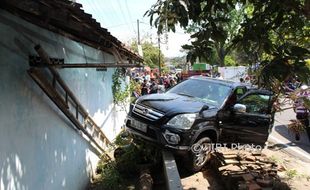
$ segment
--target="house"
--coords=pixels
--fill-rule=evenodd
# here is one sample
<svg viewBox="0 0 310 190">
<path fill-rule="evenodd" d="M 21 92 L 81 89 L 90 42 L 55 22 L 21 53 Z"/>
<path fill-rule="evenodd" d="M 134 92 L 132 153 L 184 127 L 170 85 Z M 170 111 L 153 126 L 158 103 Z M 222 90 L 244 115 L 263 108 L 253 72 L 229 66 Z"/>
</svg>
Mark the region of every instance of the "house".
<svg viewBox="0 0 310 190">
<path fill-rule="evenodd" d="M 83 11 L 82 5 L 66 0 L 3 0 L 0 6 L 0 145 L 0 189 L 85 189 L 91 179 L 100 156 L 104 153 L 107 146 L 119 131 L 126 114 L 114 106 L 112 91 L 112 76 L 116 69 L 138 66 L 143 60 L 137 55 L 129 50 L 88 14 Z"/>
</svg>

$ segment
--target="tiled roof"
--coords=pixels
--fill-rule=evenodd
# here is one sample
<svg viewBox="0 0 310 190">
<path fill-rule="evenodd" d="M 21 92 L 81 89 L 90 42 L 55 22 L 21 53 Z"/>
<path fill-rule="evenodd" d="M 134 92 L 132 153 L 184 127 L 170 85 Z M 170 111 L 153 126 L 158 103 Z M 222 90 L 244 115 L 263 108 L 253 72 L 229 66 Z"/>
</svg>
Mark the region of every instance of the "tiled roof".
<svg viewBox="0 0 310 190">
<path fill-rule="evenodd" d="M 109 33 L 107 29 L 101 27 L 99 23 L 93 18 L 91 14 L 85 13 L 81 4 L 66 0 L 5 0 L 1 3 L 0 7 L 34 24 L 60 34 L 76 41 L 86 44 L 103 51 L 109 51 L 113 46 L 123 55 L 137 62 L 142 62 L 143 60 L 140 56 L 130 50 L 116 38 Z"/>
</svg>

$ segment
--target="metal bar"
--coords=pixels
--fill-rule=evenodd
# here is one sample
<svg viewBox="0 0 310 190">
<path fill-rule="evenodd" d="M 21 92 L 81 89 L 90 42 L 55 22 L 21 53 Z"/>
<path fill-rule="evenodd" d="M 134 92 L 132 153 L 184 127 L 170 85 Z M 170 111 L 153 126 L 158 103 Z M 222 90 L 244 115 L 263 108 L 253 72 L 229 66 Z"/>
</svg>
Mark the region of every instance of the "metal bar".
<svg viewBox="0 0 310 190">
<path fill-rule="evenodd" d="M 49 66 L 55 68 L 104 68 L 123 67 L 142 67 L 139 63 L 135 62 L 135 63 L 128 62 L 130 63 L 119 62 L 115 62 L 89 63 L 64 63 L 64 59 L 53 58 L 49 58 L 50 62 Z M 48 65 L 39 57 L 33 56 L 29 56 L 29 65 L 33 67 L 47 67 Z"/>
<path fill-rule="evenodd" d="M 79 105 L 77 103 L 76 108 L 76 118 L 78 121 L 79 109 Z"/>
<path fill-rule="evenodd" d="M 162 153 L 164 169 L 166 181 L 166 185 L 168 190 L 183 190 L 179 173 L 177 167 L 174 157 L 172 153 L 165 150 L 163 150 Z"/>
<path fill-rule="evenodd" d="M 53 83 L 52 84 L 55 89 L 56 83 L 56 79 L 54 75 L 53 76 Z"/>
<path fill-rule="evenodd" d="M 110 68 L 123 67 L 127 68 L 134 67 L 143 67 L 142 65 L 136 64 L 125 64 L 107 63 L 90 63 L 86 64 L 82 63 L 71 63 L 59 64 L 51 63 L 50 67 L 57 68 Z M 42 65 L 37 65 L 40 66 L 42 67 Z"/>
<path fill-rule="evenodd" d="M 68 94 L 69 93 L 65 92 L 65 101 L 68 106 Z"/>
</svg>

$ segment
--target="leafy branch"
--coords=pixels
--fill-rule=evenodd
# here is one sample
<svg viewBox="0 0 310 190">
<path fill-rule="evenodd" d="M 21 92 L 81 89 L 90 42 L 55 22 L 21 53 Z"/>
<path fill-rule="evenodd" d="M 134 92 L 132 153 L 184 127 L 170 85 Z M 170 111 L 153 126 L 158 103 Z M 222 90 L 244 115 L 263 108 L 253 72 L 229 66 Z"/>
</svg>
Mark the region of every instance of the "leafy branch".
<svg viewBox="0 0 310 190">
<path fill-rule="evenodd" d="M 112 90 L 114 102 L 117 105 L 121 107 L 121 109 L 126 111 L 127 112 L 128 112 L 127 108 L 128 102 L 131 100 L 129 99 L 133 92 L 133 91 L 137 91 L 138 88 L 139 90 L 139 84 L 133 80 L 130 80 L 129 84 L 126 84 L 125 78 L 126 78 L 125 70 L 121 68 L 117 68 L 115 72 L 112 77 L 112 83 L 113 81 Z"/>
</svg>

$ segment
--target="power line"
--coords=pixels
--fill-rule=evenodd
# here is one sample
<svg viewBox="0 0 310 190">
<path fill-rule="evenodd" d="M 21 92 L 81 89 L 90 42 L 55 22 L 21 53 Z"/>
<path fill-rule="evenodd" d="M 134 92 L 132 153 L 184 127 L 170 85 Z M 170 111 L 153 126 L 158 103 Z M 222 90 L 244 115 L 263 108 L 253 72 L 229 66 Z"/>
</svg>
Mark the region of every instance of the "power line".
<svg viewBox="0 0 310 190">
<path fill-rule="evenodd" d="M 114 20 L 110 18 L 112 18 L 111 15 L 107 14 L 106 13 L 105 8 L 102 7 L 102 3 L 97 2 L 97 0 L 93 0 L 96 2 L 96 5 L 99 10 L 98 14 L 99 13 L 103 13 L 105 16 L 105 20 Z M 115 11 L 113 5 L 111 5 L 111 6 L 113 10 L 114 13 Z M 118 18 L 118 15 L 116 14 L 117 15 L 113 15 L 113 16 Z M 109 22 L 104 22 L 107 23 Z"/>
<path fill-rule="evenodd" d="M 130 22 L 128 22 L 126 16 L 124 15 L 123 6 L 122 8 L 121 4 L 119 0 L 117 0 L 117 2 L 121 12 L 121 16 L 122 15 L 125 22 L 128 23 Z M 135 31 L 133 25 L 131 25 L 129 24 L 129 28 L 131 26 L 134 33 L 135 33 Z"/>
<path fill-rule="evenodd" d="M 107 29 L 112 28 L 114 28 L 124 26 L 129 24 L 127 23 L 123 23 L 121 24 L 109 26 L 106 26 Z M 133 22 L 135 21 L 131 22 L 131 23 L 135 23 Z"/>
<path fill-rule="evenodd" d="M 128 6 L 128 2 L 129 1 L 125 0 L 125 5 L 127 6 L 125 6 L 127 10 L 128 16 L 129 14 L 129 19 L 132 20 L 133 20 Z M 135 31 L 132 23 L 131 23 L 133 30 L 134 31 Z"/>
<path fill-rule="evenodd" d="M 90 12 L 88 13 L 92 14 L 93 18 L 97 20 L 101 25 L 105 25 L 108 23 L 105 21 L 109 20 L 109 18 L 105 13 L 104 8 L 102 11 L 102 7 L 101 7 L 99 2 L 98 4 L 96 0 L 87 0 L 87 3 L 84 3 L 90 8 L 89 10 Z M 93 16 L 95 15 L 96 17 Z M 85 6 L 84 8 L 86 8 Z"/>
</svg>

